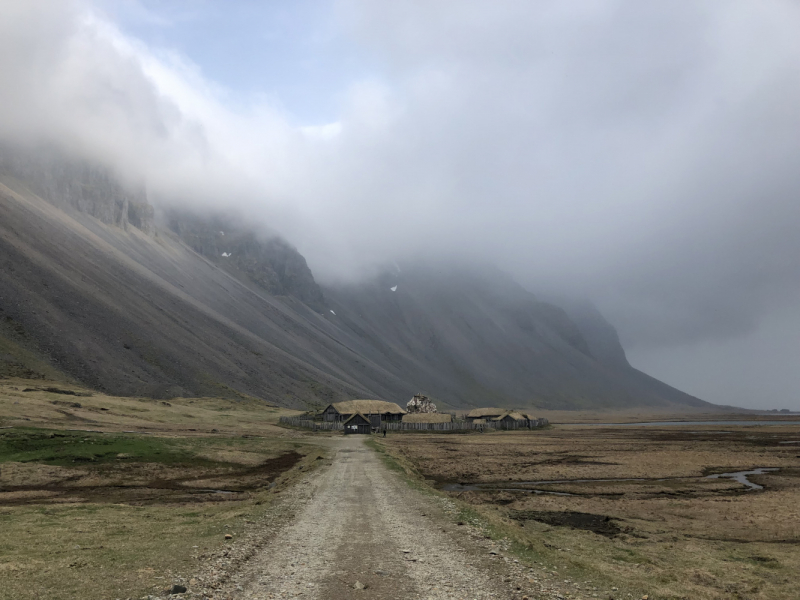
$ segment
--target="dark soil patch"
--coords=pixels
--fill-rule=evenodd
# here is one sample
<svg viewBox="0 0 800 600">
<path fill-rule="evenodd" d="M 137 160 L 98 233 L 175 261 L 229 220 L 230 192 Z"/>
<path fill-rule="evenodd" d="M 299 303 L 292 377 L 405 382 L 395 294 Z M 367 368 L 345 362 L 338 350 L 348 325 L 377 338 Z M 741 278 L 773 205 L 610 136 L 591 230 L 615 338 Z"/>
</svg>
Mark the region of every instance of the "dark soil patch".
<svg viewBox="0 0 800 600">
<path fill-rule="evenodd" d="M 522 521 L 529 520 L 540 522 L 554 526 L 565 526 L 575 529 L 587 530 L 608 537 L 615 537 L 622 531 L 610 517 L 596 514 L 568 511 L 513 511 L 510 515 L 513 519 Z"/>
<path fill-rule="evenodd" d="M 56 400 L 49 402 L 52 404 L 58 406 L 62 406 L 70 408 L 82 408 L 82 405 L 78 402 L 73 402 L 65 401 Z"/>
<path fill-rule="evenodd" d="M 593 459 L 593 457 L 577 455 L 568 455 L 564 456 L 542 460 L 523 463 L 518 463 L 518 466 L 523 467 L 551 465 L 615 465 L 619 463 L 599 461 Z"/>
<path fill-rule="evenodd" d="M 93 394 L 82 392 L 77 392 L 73 390 L 67 390 L 59 388 L 53 387 L 46 387 L 44 388 L 27 388 L 23 389 L 23 392 L 32 392 L 43 391 L 56 394 L 75 396 L 82 397 L 89 397 Z"/>
<path fill-rule="evenodd" d="M 116 503 L 140 505 L 212 502 L 239 500 L 248 497 L 249 493 L 269 486 L 283 473 L 294 467 L 304 455 L 291 451 L 253 467 L 241 469 L 187 468 L 187 474 L 178 478 L 157 478 L 143 483 L 95 485 L 87 485 L 84 476 L 77 476 L 49 484 L 35 485 L 5 486 L 0 491 L 19 494 L 5 498 L 0 494 L 0 506 L 6 506 L 69 502 Z M 100 466 L 93 473 L 114 470 Z"/>
</svg>

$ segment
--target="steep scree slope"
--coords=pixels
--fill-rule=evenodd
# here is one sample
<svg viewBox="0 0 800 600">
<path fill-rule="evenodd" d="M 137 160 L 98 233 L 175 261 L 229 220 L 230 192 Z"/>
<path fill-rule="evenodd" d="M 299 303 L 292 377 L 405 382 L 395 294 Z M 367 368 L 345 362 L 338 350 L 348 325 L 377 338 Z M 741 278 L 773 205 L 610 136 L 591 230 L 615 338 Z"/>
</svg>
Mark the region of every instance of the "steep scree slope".
<svg viewBox="0 0 800 600">
<path fill-rule="evenodd" d="M 105 171 L 68 162 L 10 159 L 0 156 L 0 376 L 65 377 L 114 394 L 165 397 L 180 395 L 253 395 L 285 406 L 318 406 L 345 398 L 374 397 L 403 401 L 419 390 L 450 406 L 503 405 L 555 407 L 577 407 L 694 404 L 703 403 L 629 367 L 612 327 L 590 311 L 571 317 L 562 308 L 542 302 L 497 270 L 412 266 L 402 272 L 391 271 L 358 285 L 318 287 L 303 257 L 284 241 L 260 238 L 233 223 L 181 213 L 168 215 L 166 228 L 158 228 L 142 192 L 129 192 Z"/>
</svg>

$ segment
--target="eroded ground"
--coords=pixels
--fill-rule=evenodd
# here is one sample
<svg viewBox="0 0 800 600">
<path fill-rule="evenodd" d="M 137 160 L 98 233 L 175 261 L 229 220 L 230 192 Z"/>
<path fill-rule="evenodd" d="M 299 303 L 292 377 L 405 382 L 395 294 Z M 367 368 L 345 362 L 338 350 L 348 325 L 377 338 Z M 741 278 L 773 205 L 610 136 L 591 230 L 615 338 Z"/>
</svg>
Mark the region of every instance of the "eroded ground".
<svg viewBox="0 0 800 600">
<path fill-rule="evenodd" d="M 155 438 L 144 441 L 135 435 L 91 433 L 14 428 L 0 431 L 0 506 L 87 502 L 125 503 L 133 505 L 241 500 L 270 485 L 284 472 L 292 468 L 303 458 L 303 454 L 280 445 L 276 446 L 257 439 L 236 440 L 200 438 L 189 440 Z"/>
<path fill-rule="evenodd" d="M 544 431 L 459 435 L 396 435 L 387 442 L 391 450 L 440 488 L 492 518 L 499 527 L 506 527 L 522 547 L 527 547 L 535 559 L 564 569 L 600 575 L 629 586 L 634 594 L 648 589 L 650 598 L 737 598 L 746 599 L 798 598 L 795 573 L 800 572 L 800 431 L 800 426 L 631 428 L 559 426 Z M 730 478 L 708 479 L 709 474 L 748 470 L 758 467 L 773 467 L 779 470 L 748 477 L 764 489 L 754 490 Z"/>
</svg>

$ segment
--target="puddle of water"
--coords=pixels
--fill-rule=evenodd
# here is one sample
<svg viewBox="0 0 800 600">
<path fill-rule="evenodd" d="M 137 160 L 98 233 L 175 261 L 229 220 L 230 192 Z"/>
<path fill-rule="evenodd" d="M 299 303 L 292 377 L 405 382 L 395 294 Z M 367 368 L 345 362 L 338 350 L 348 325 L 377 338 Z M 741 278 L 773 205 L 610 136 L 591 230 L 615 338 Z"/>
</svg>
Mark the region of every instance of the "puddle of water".
<svg viewBox="0 0 800 600">
<path fill-rule="evenodd" d="M 778 443 L 783 444 L 800 444 L 800 440 L 796 441 L 781 441 Z"/>
<path fill-rule="evenodd" d="M 494 482 L 465 484 L 461 483 L 443 483 L 437 486 L 442 490 L 452 492 L 479 491 L 497 491 L 555 495 L 560 496 L 574 496 L 579 494 L 538 489 L 542 485 L 608 483 L 643 482 L 662 482 L 671 479 L 687 479 L 685 478 L 661 478 L 657 479 L 643 478 L 608 478 L 606 479 L 586 479 L 552 480 L 509 482 Z M 779 468 L 757 468 L 752 470 L 710 475 L 704 478 L 709 479 L 730 478 L 744 485 L 753 490 L 760 490 L 764 487 L 747 480 L 748 475 L 758 475 L 779 470 Z"/>
<path fill-rule="evenodd" d="M 707 479 L 730 478 L 744 485 L 753 490 L 760 490 L 764 487 L 748 480 L 748 475 L 760 475 L 769 472 L 779 471 L 779 468 L 758 468 L 753 470 L 710 475 L 706 477 Z"/>
<path fill-rule="evenodd" d="M 520 482 L 504 482 L 503 486 L 513 486 L 511 487 L 502 487 L 497 483 L 477 483 L 471 484 L 449 483 L 440 484 L 439 489 L 446 491 L 458 492 L 463 491 L 500 491 L 517 492 L 563 496 L 574 496 L 574 493 L 560 492 L 549 490 L 536 489 L 539 486 L 561 484 L 617 482 L 631 482 L 648 481 L 648 479 L 642 478 L 612 478 L 608 479 L 583 479 L 561 480 L 524 481 Z"/>
</svg>

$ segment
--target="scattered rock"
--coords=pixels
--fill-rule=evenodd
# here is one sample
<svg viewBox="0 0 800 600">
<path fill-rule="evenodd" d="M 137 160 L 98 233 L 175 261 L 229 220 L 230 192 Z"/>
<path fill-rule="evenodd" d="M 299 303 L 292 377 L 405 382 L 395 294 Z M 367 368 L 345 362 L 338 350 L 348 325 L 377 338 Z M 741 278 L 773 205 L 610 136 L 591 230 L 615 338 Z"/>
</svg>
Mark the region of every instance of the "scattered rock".
<svg viewBox="0 0 800 600">
<path fill-rule="evenodd" d="M 363 590 L 367 588 L 367 585 L 364 584 L 359 581 L 356 581 L 353 585 L 353 589 L 359 590 Z"/>
<path fill-rule="evenodd" d="M 178 584 L 174 584 L 171 589 L 170 588 L 169 594 L 183 594 L 187 592 L 187 588 L 185 586 Z"/>
<path fill-rule="evenodd" d="M 225 534 L 224 539 L 229 540 L 233 538 L 234 537 L 230 534 Z"/>
</svg>

